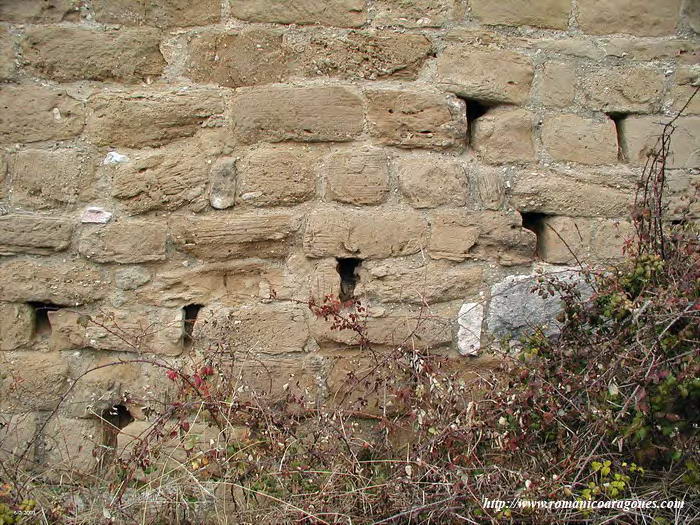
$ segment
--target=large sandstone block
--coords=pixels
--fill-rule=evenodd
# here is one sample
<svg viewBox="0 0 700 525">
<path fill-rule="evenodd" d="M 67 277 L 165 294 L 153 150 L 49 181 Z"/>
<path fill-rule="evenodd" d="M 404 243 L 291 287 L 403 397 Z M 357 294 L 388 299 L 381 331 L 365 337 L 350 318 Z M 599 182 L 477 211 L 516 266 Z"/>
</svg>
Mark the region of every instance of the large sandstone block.
<svg viewBox="0 0 700 525">
<path fill-rule="evenodd" d="M 76 21 L 79 17 L 79 5 L 73 0 L 0 0 L 0 21 L 35 24 L 38 23 L 55 23 L 65 21 Z"/>
<path fill-rule="evenodd" d="M 609 113 L 646 113 L 658 111 L 664 86 L 664 75 L 658 70 L 640 67 L 634 68 L 626 67 L 622 68 L 605 68 L 586 75 L 582 82 L 586 105 L 592 109 Z"/>
<path fill-rule="evenodd" d="M 452 343 L 454 322 L 461 303 L 446 303 L 425 307 L 421 305 L 391 305 L 371 307 L 364 320 L 366 328 L 365 335 L 371 344 L 393 347 L 404 346 L 426 349 L 444 346 Z M 345 345 L 355 345 L 359 343 L 359 334 L 350 330 L 337 331 L 331 329 L 331 322 L 312 316 L 309 324 L 312 336 L 319 344 L 338 343 Z"/>
<path fill-rule="evenodd" d="M 577 176 L 547 172 L 523 172 L 513 176 L 509 204 L 520 212 L 530 212 L 554 215 L 612 217 L 622 217 L 628 213 L 634 194 L 634 183 L 630 180 L 625 180 L 602 173 L 597 179 L 588 174 Z"/>
<path fill-rule="evenodd" d="M 302 68 L 306 76 L 324 75 L 349 79 L 404 79 L 411 80 L 416 79 L 425 61 L 432 51 L 431 42 L 424 35 L 398 33 L 387 31 L 353 32 L 342 38 L 335 35 L 323 37 L 312 36 L 309 43 L 301 55 Z"/>
<path fill-rule="evenodd" d="M 315 172 L 319 157 L 318 153 L 303 146 L 298 146 L 276 145 L 278 146 L 263 146 L 251 152 L 236 163 L 238 179 L 238 185 L 239 202 L 248 203 L 257 206 L 285 206 L 292 205 L 306 201 L 314 197 L 316 185 Z"/>
<path fill-rule="evenodd" d="M 14 80 L 16 76 L 16 55 L 14 47 L 14 38 L 6 27 L 0 27 L 0 81 Z"/>
<path fill-rule="evenodd" d="M 82 320 L 77 312 L 65 312 L 61 310 L 49 314 L 52 327 L 51 345 L 54 350 L 66 350 L 86 348 L 107 351 L 120 351 L 169 355 L 179 355 L 183 349 L 182 338 L 184 322 L 182 310 L 158 308 L 134 305 L 123 309 L 104 308 Z"/>
<path fill-rule="evenodd" d="M 112 195 L 118 199 L 131 214 L 138 214 L 155 210 L 175 210 L 187 205 L 196 208 L 200 208 L 206 205 L 205 190 L 209 177 L 209 165 L 198 145 L 179 142 L 159 149 L 128 153 L 129 162 L 115 163 L 111 168 L 112 174 Z"/>
<path fill-rule="evenodd" d="M 666 0 L 662 2 L 651 0 L 581 0 L 578 4 L 578 24 L 585 33 L 596 34 L 626 33 L 641 36 L 663 36 L 675 33 L 678 21 L 681 4 L 681 0 Z"/>
<path fill-rule="evenodd" d="M 621 146 L 626 160 L 635 165 L 645 165 L 648 155 L 660 147 L 658 140 L 662 133 L 664 124 L 670 119 L 654 116 L 630 116 L 621 120 L 620 125 Z M 670 153 L 666 166 L 670 168 L 680 168 L 691 169 L 700 167 L 700 116 L 689 116 L 678 119 L 674 124 L 676 128 L 672 136 L 670 144 Z"/>
<path fill-rule="evenodd" d="M 571 8 L 571 0 L 547 0 L 529 3 L 518 0 L 502 0 L 498 1 L 486 0 L 471 0 L 471 14 L 484 24 L 517 26 L 526 25 L 555 29 L 566 29 L 568 25 L 569 15 Z"/>
<path fill-rule="evenodd" d="M 384 303 L 401 303 L 428 304 L 466 298 L 468 296 L 478 295 L 479 289 L 483 281 L 483 267 L 474 265 L 456 264 L 446 261 L 427 261 L 402 258 L 363 262 L 358 273 L 359 280 L 355 289 L 356 296 Z"/>
<path fill-rule="evenodd" d="M 577 162 L 592 165 L 612 164 L 617 162 L 618 156 L 617 134 L 614 122 L 610 119 L 594 120 L 571 114 L 565 114 L 552 117 L 545 120 L 542 126 L 542 142 L 547 152 L 557 161 Z"/>
<path fill-rule="evenodd" d="M 326 76 L 353 79 L 359 78 L 370 79 L 395 78 L 414 79 L 431 50 L 430 41 L 423 36 L 386 32 L 369 33 L 361 32 L 352 32 L 344 36 L 321 33 L 297 32 L 287 35 L 280 30 L 255 27 L 235 32 L 212 31 L 200 33 L 192 37 L 189 47 L 189 56 L 186 66 L 188 76 L 199 82 L 215 83 L 230 87 L 257 85 L 284 81 L 295 76 L 309 77 Z"/>
<path fill-rule="evenodd" d="M 25 413 L 32 410 L 50 410 L 54 408 L 61 396 L 68 388 L 69 369 L 67 360 L 58 352 L 43 353 L 39 352 L 17 352 L 3 359 L 3 373 L 0 377 L 0 406 L 3 412 L 20 412 Z"/>
<path fill-rule="evenodd" d="M 199 33 L 190 37 L 188 55 L 186 66 L 187 75 L 196 82 L 215 83 L 223 86 L 234 87 L 280 82 L 287 79 L 297 64 L 298 55 L 293 48 L 285 43 L 284 34 L 279 30 L 254 27 L 235 32 L 207 31 Z"/>
<path fill-rule="evenodd" d="M 371 133 L 382 144 L 406 148 L 425 148 L 437 150 L 462 147 L 466 140 L 467 123 L 464 103 L 454 97 L 427 93 L 393 90 L 372 90 L 365 93 L 369 102 L 367 116 Z"/>
<path fill-rule="evenodd" d="M 401 0 L 379 0 L 374 4 L 375 14 L 373 21 L 374 25 L 383 26 L 398 26 L 410 28 L 425 27 L 440 27 L 453 20 L 457 20 L 464 15 L 464 7 L 459 0 L 415 0 L 408 2 Z"/>
<path fill-rule="evenodd" d="M 94 166 L 82 151 L 72 149 L 50 150 L 26 149 L 11 155 L 8 162 L 9 177 L 12 182 L 12 191 L 11 202 L 16 206 L 32 209 L 42 209 L 74 204 L 93 195 Z"/>
<path fill-rule="evenodd" d="M 700 69 L 687 67 L 677 69 L 675 79 L 675 85 L 672 87 L 670 95 L 673 105 L 673 111 L 677 113 L 683 109 L 683 115 L 700 115 L 700 96 L 694 96 L 691 101 L 691 97 L 700 83 Z M 700 6 L 697 11 L 700 13 Z"/>
<path fill-rule="evenodd" d="M 540 258 L 545 262 L 557 264 L 573 264 L 579 262 L 614 262 L 622 258 L 624 242 L 632 237 L 634 230 L 632 225 L 627 222 L 608 219 L 586 218 L 575 218 L 556 216 L 549 216 L 544 218 L 538 232 L 537 252 Z"/>
<path fill-rule="evenodd" d="M 6 351 L 10 350 L 14 350 L 30 343 L 33 335 L 34 321 L 34 312 L 31 306 L 26 304 L 8 303 L 0 303 L 0 350 Z"/>
<path fill-rule="evenodd" d="M 46 254 L 64 250 L 70 245 L 74 224 L 69 219 L 36 215 L 26 215 L 15 214 L 11 215 L 0 216 L 0 254 L 30 253 L 35 254 Z"/>
<path fill-rule="evenodd" d="M 42 259 L 38 261 L 31 259 L 11 259 L 0 264 L 0 295 L 5 301 L 20 302 L 38 301 L 62 305 L 74 305 L 92 302 L 104 297 L 107 292 L 106 288 L 109 282 L 95 266 L 79 261 Z"/>
<path fill-rule="evenodd" d="M 435 155 L 428 156 L 414 156 L 398 158 L 395 163 L 401 193 L 414 208 L 432 208 L 444 205 L 463 206 L 467 203 L 468 195 L 468 180 L 465 168 L 454 158 Z"/>
<path fill-rule="evenodd" d="M 380 204 L 386 200 L 389 192 L 389 182 L 388 159 L 386 153 L 379 148 L 365 147 L 345 152 L 334 153 L 325 160 L 324 165 L 326 198 L 334 201 L 358 205 L 367 205 Z"/>
<path fill-rule="evenodd" d="M 180 307 L 184 304 L 209 304 L 236 305 L 269 298 L 269 290 L 274 287 L 280 297 L 281 270 L 273 262 L 256 259 L 245 259 L 203 264 L 198 266 L 178 267 L 158 272 L 147 285 L 137 287 L 136 295 L 141 303 L 169 307 Z"/>
<path fill-rule="evenodd" d="M 230 0 L 231 15 L 242 20 L 253 22 L 263 22 L 287 24 L 312 25 L 317 24 L 344 27 L 358 27 L 364 24 L 366 20 L 365 0 L 328 0 L 321 2 L 314 0 L 250 0 L 246 1 Z"/>
<path fill-rule="evenodd" d="M 28 30 L 21 43 L 23 58 L 28 61 L 30 70 L 43 77 L 58 81 L 89 80 L 114 80 L 122 82 L 139 82 L 151 77 L 158 77 L 163 71 L 165 62 L 159 50 L 160 34 L 156 29 L 127 29 L 107 31 L 70 27 L 38 26 Z"/>
<path fill-rule="evenodd" d="M 431 233 L 428 252 L 433 259 L 444 259 L 453 261 L 476 260 L 494 260 L 503 265 L 527 264 L 534 258 L 536 238 L 534 233 L 521 227 L 521 219 L 517 213 L 511 213 L 488 211 L 471 213 L 460 210 L 445 210 L 436 213 L 431 220 Z"/>
<path fill-rule="evenodd" d="M 161 260 L 165 259 L 166 232 L 163 226 L 152 222 L 133 220 L 135 221 L 117 221 L 104 226 L 86 227 L 81 234 L 79 246 L 80 253 L 85 257 L 100 263 L 109 262 L 114 262 L 126 264 Z"/>
<path fill-rule="evenodd" d="M 528 100 L 534 73 L 534 69 L 531 61 L 528 57 L 514 52 L 498 50 L 486 50 L 468 45 L 455 44 L 447 47 L 437 59 L 437 79 L 444 87 L 460 96 L 486 102 L 499 102 L 517 104 L 522 104 Z"/>
<path fill-rule="evenodd" d="M 214 24 L 221 20 L 221 6 L 219 0 L 149 0 L 145 2 L 141 0 L 93 0 L 92 4 L 95 12 L 95 18 L 98 22 L 110 24 L 137 25 L 149 25 L 161 28 L 196 26 Z"/>
<path fill-rule="evenodd" d="M 484 115 L 472 122 L 470 139 L 472 146 L 487 163 L 498 164 L 511 162 L 526 163 L 535 161 L 536 157 L 533 139 L 533 115 L 529 111 L 504 107 L 490 110 Z"/>
<path fill-rule="evenodd" d="M 197 344 L 205 348 L 209 345 L 223 344 L 235 351 L 244 352 L 272 354 L 283 354 L 303 351 L 309 338 L 309 332 L 306 316 L 306 307 L 302 305 L 282 303 L 270 303 L 268 304 L 254 304 L 236 308 L 220 307 L 207 307 L 201 312 L 195 324 L 193 336 Z"/>
<path fill-rule="evenodd" d="M 293 234 L 299 227 L 299 217 L 289 213 L 276 213 L 247 212 L 195 217 L 181 216 L 173 217 L 170 222 L 170 228 L 173 241 L 177 247 L 202 259 L 225 259 L 250 256 L 263 257 L 280 257 L 287 254 Z"/>
<path fill-rule="evenodd" d="M 217 91 L 198 89 L 187 90 L 147 91 L 128 93 L 103 93 L 92 96 L 89 101 L 89 112 L 86 128 L 87 138 L 98 145 L 114 145 L 137 148 L 162 145 L 179 138 L 192 136 L 207 118 L 223 113 L 224 108 L 223 101 Z"/>
<path fill-rule="evenodd" d="M 244 92 L 233 97 L 232 104 L 232 121 L 234 133 L 242 142 L 251 143 L 262 141 L 276 142 L 289 141 L 314 142 L 350 141 L 361 133 L 363 126 L 363 106 L 360 97 L 352 90 L 342 87 L 270 87 Z"/>
<path fill-rule="evenodd" d="M 48 140 L 64 140 L 78 135 L 83 128 L 84 114 L 83 104 L 69 96 L 66 91 L 60 89 L 36 86 L 19 86 L 1 85 L 0 90 L 0 106 L 3 110 L 0 114 L 0 142 L 34 142 Z"/>
<path fill-rule="evenodd" d="M 404 209 L 374 210 L 351 210 L 332 208 L 314 210 L 308 217 L 303 243 L 305 254 L 309 257 L 354 257 L 362 259 L 381 258 L 417 253 L 427 243 L 428 223 L 417 213 Z"/>
<path fill-rule="evenodd" d="M 563 62 L 549 62 L 544 64 L 540 82 L 540 98 L 541 103 L 547 106 L 558 107 L 566 107 L 573 104 L 577 90 L 577 86 L 576 73 L 575 69 L 571 64 Z"/>
</svg>

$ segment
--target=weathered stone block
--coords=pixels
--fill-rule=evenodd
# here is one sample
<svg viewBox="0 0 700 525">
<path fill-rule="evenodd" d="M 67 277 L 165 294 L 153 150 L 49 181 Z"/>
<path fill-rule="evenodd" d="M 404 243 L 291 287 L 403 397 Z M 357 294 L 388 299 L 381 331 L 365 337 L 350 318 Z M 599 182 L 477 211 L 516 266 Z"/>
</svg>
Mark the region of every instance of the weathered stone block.
<svg viewBox="0 0 700 525">
<path fill-rule="evenodd" d="M 526 264 L 532 260 L 535 254 L 536 240 L 535 233 L 521 227 L 521 220 L 518 214 L 490 211 L 471 213 L 460 210 L 445 210 L 435 214 L 431 220 L 431 234 L 428 252 L 433 259 L 445 259 L 455 261 L 463 261 L 469 259 L 498 261 L 502 265 Z"/>
<path fill-rule="evenodd" d="M 685 68 L 680 68 L 676 71 L 675 84 L 672 88 L 670 95 L 672 100 L 674 112 L 679 112 L 684 108 L 684 115 L 700 115 L 700 96 L 696 95 L 691 101 L 691 97 L 700 83 L 700 68 L 693 68 L 687 67 Z M 700 6 L 698 10 L 700 13 Z"/>
<path fill-rule="evenodd" d="M 309 337 L 305 307 L 297 304 L 271 303 L 269 304 L 253 304 L 238 308 L 216 307 L 207 307 L 200 314 L 194 328 L 194 337 L 197 344 L 205 347 L 209 344 L 222 343 L 237 351 L 270 354 L 283 354 L 303 351 Z"/>
<path fill-rule="evenodd" d="M 29 410 L 50 410 L 54 408 L 60 397 L 68 388 L 69 367 L 66 360 L 60 353 L 23 352 L 13 353 L 10 357 L 3 359 L 3 373 L 0 377 L 0 401 L 3 411 L 25 413 Z"/>
<path fill-rule="evenodd" d="M 64 90 L 37 86 L 19 86 L 1 85 L 0 90 L 0 107 L 4 109 L 0 114 L 0 142 L 33 142 L 47 140 L 61 140 L 73 137 L 79 134 L 83 127 L 84 113 L 83 104 L 69 96 Z"/>
<path fill-rule="evenodd" d="M 286 79 L 297 64 L 298 56 L 291 46 L 285 44 L 284 35 L 281 31 L 258 27 L 245 29 L 238 32 L 223 32 L 219 31 L 203 32 L 192 36 L 189 45 L 189 54 L 186 66 L 188 76 L 197 82 L 215 83 L 223 86 L 234 87 L 280 82 Z"/>
<path fill-rule="evenodd" d="M 311 25 L 318 24 L 343 27 L 358 27 L 364 24 L 366 20 L 365 2 L 361 0 L 328 0 L 320 3 L 315 0 L 253 0 L 245 1 L 231 0 L 230 7 L 232 16 L 246 21 L 288 24 Z"/>
<path fill-rule="evenodd" d="M 359 210 L 355 211 L 332 208 L 314 210 L 308 217 L 303 244 L 305 254 L 309 257 L 355 257 L 363 259 L 382 258 L 417 253 L 426 244 L 428 229 L 427 222 L 417 213 L 404 209 L 393 209 L 378 211 Z"/>
<path fill-rule="evenodd" d="M 630 223 L 607 219 L 575 218 L 556 216 L 544 217 L 538 232 L 537 252 L 540 257 L 545 262 L 557 264 L 573 264 L 579 262 L 613 262 L 622 258 L 623 254 L 622 250 L 625 240 L 631 237 L 634 229 Z"/>
<path fill-rule="evenodd" d="M 623 152 L 626 159 L 631 163 L 639 165 L 644 165 L 649 154 L 659 148 L 658 140 L 663 130 L 663 126 L 670 119 L 651 116 L 630 116 L 621 120 L 619 125 Z M 684 168 L 688 169 L 700 167 L 700 116 L 689 116 L 678 119 L 674 124 L 676 128 L 671 140 L 669 157 L 666 166 L 670 168 Z"/>
<path fill-rule="evenodd" d="M 0 264 L 0 297 L 7 301 L 20 302 L 36 301 L 52 303 L 62 305 L 72 305 L 90 302 L 103 298 L 106 294 L 106 286 L 108 282 L 95 267 L 80 261 L 54 261 L 46 259 L 39 261 L 28 259 L 13 259 Z"/>
<path fill-rule="evenodd" d="M 416 0 L 409 2 L 401 0 L 378 0 L 374 6 L 376 13 L 373 19 L 373 24 L 381 26 L 398 26 L 411 28 L 424 27 L 440 27 L 450 21 L 458 19 L 464 14 L 464 9 L 459 0 Z"/>
<path fill-rule="evenodd" d="M 645 68 L 606 68 L 585 76 L 582 82 L 586 105 L 592 109 L 610 113 L 643 113 L 654 112 L 659 109 L 661 95 L 664 83 L 664 75 L 657 70 Z"/>
<path fill-rule="evenodd" d="M 650 0 L 581 0 L 578 5 L 578 24 L 585 33 L 596 34 L 626 33 L 641 36 L 663 36 L 675 33 L 681 4 L 681 0 L 668 0 L 661 2 Z"/>
<path fill-rule="evenodd" d="M 546 0 L 533 3 L 523 2 L 519 0 L 502 0 L 498 1 L 484 0 L 471 0 L 471 12 L 479 21 L 485 24 L 518 26 L 525 25 L 555 29 L 566 29 L 568 25 L 569 13 L 571 9 L 571 2 L 567 0 Z"/>
<path fill-rule="evenodd" d="M 43 448 L 38 452 L 37 457 L 49 470 L 49 477 L 60 478 L 59 472 L 74 476 L 87 475 L 95 475 L 103 437 L 101 423 L 96 419 L 76 419 L 60 416 L 56 416 L 49 421 L 44 431 L 42 440 Z"/>
<path fill-rule="evenodd" d="M 370 132 L 380 143 L 405 148 L 445 149 L 462 147 L 466 139 L 467 121 L 463 102 L 454 97 L 426 93 L 392 90 L 374 90 L 365 92 L 369 102 L 368 113 Z"/>
<path fill-rule="evenodd" d="M 10 350 L 14 350 L 30 343 L 33 334 L 34 314 L 32 307 L 26 304 L 0 303 L 0 350 L 6 351 Z"/>
<path fill-rule="evenodd" d="M 119 221 L 103 226 L 85 227 L 80 236 L 79 251 L 84 257 L 99 262 L 135 263 L 162 260 L 165 258 L 165 250 L 166 234 L 165 230 L 161 225 L 151 222 L 135 221 Z"/>
<path fill-rule="evenodd" d="M 384 260 L 363 262 L 358 272 L 359 280 L 354 292 L 357 297 L 368 297 L 371 301 L 421 304 L 443 302 L 478 294 L 484 276 L 482 267 L 473 265 L 459 265 L 444 261 L 429 261 L 405 259 Z"/>
<path fill-rule="evenodd" d="M 220 214 L 212 216 L 191 217 L 181 216 L 172 218 L 170 225 L 173 242 L 181 249 L 191 253 L 200 259 L 225 259 L 250 256 L 263 257 L 280 257 L 287 254 L 292 235 L 299 227 L 298 217 L 288 213 L 270 213 L 252 212 L 250 213 Z"/>
<path fill-rule="evenodd" d="M 386 200 L 389 190 L 388 158 L 385 152 L 379 148 L 366 147 L 359 149 L 353 149 L 352 151 L 335 153 L 329 156 L 324 163 L 326 199 L 357 205 L 367 205 L 380 204 Z"/>
<path fill-rule="evenodd" d="M 42 216 L 14 214 L 10 215 L 0 216 L 0 254 L 28 253 L 43 254 L 65 250 L 70 244 L 73 228 L 73 223 L 69 219 Z"/>
<path fill-rule="evenodd" d="M 8 164 L 9 174 L 12 185 L 12 203 L 16 206 L 34 209 L 42 209 L 75 203 L 90 197 L 93 191 L 94 167 L 82 152 L 72 149 L 48 150 L 27 149 L 10 156 Z"/>
<path fill-rule="evenodd" d="M 200 89 L 189 89 L 178 91 L 147 91 L 131 93 L 103 93 L 92 96 L 89 101 L 89 115 L 87 121 L 86 132 L 88 139 L 99 145 L 116 145 L 128 147 L 142 147 L 163 145 L 175 139 L 191 136 L 197 131 L 208 117 L 223 113 L 224 108 L 223 101 L 216 91 Z"/>
<path fill-rule="evenodd" d="M 443 205 L 464 206 L 468 198 L 468 181 L 465 169 L 457 160 L 449 157 L 445 158 L 435 155 L 428 156 L 415 156 L 400 158 L 395 163 L 398 176 L 399 187 L 403 195 L 414 208 L 432 208 Z"/>
<path fill-rule="evenodd" d="M 28 61 L 30 69 L 40 76 L 58 81 L 89 80 L 115 80 L 123 82 L 139 82 L 151 77 L 160 76 L 166 63 L 159 50 L 160 34 L 156 29 L 124 29 L 116 31 L 95 30 L 71 27 L 38 26 L 28 30 L 21 44 L 23 58 Z"/>
<path fill-rule="evenodd" d="M 36 261 L 28 259 L 13 259 L 0 264 L 0 297 L 7 301 L 18 302 L 38 301 L 64 305 L 72 305 L 91 302 L 104 297 L 106 293 L 105 286 L 109 283 L 96 268 L 79 261 L 57 261 L 47 260 Z"/>
<path fill-rule="evenodd" d="M 533 64 L 528 57 L 508 51 L 480 49 L 472 46 L 455 44 L 446 48 L 437 59 L 437 79 L 444 87 L 460 96 L 487 102 L 499 102 L 517 104 L 522 104 L 528 99 L 534 74 Z"/>
<path fill-rule="evenodd" d="M 618 156 L 617 134 L 614 122 L 610 119 L 598 120 L 589 119 L 570 114 L 566 114 L 552 117 L 544 121 L 542 128 L 542 142 L 548 153 L 557 161 L 577 162 L 591 165 L 612 164 L 617 162 Z"/>
<path fill-rule="evenodd" d="M 481 345 L 481 335 L 484 316 L 484 306 L 480 303 L 466 303 L 461 306 L 457 319 L 458 323 L 457 345 L 459 353 L 466 356 L 474 356 L 478 355 Z"/>
<path fill-rule="evenodd" d="M 627 215 L 634 196 L 634 187 L 632 182 L 604 174 L 600 175 L 600 180 L 591 180 L 590 174 L 583 174 L 579 177 L 570 175 L 546 172 L 518 173 L 513 179 L 509 203 L 520 212 L 534 212 L 549 215 L 620 217 Z"/>
<path fill-rule="evenodd" d="M 279 145 L 280 146 L 264 146 L 254 150 L 237 162 L 239 202 L 251 204 L 255 206 L 283 206 L 297 204 L 313 198 L 316 185 L 315 170 L 319 157 L 318 153 L 311 150 L 307 147 Z"/>
<path fill-rule="evenodd" d="M 0 21 L 20 23 L 55 23 L 65 21 L 76 21 L 79 17 L 79 8 L 74 0 L 2 0 L 0 3 Z"/>
<path fill-rule="evenodd" d="M 0 27 L 0 81 L 4 81 L 13 80 L 16 76 L 16 54 L 14 48 L 14 38 L 6 27 Z"/>
<path fill-rule="evenodd" d="M 226 209 L 234 206 L 235 204 L 237 185 L 237 173 L 234 158 L 221 158 L 212 165 L 210 173 L 210 181 L 209 198 L 211 206 L 216 209 Z"/>
<path fill-rule="evenodd" d="M 517 275 L 509 276 L 494 285 L 491 290 L 491 298 L 487 320 L 487 326 L 490 333 L 498 337 L 516 338 L 533 334 L 537 330 L 541 330 L 547 335 L 553 335 L 559 330 L 560 324 L 556 319 L 563 306 L 561 295 L 557 293 L 541 295 L 532 289 L 538 286 L 538 280 L 544 275 L 546 279 L 551 279 L 570 285 L 575 285 L 583 297 L 590 296 L 592 290 L 584 281 L 580 273 L 572 270 L 545 266 L 544 271 L 529 275 Z M 546 275 L 554 271 L 555 275 Z"/>
<path fill-rule="evenodd" d="M 431 42 L 424 35 L 383 32 L 351 32 L 346 37 L 340 38 L 336 35 L 324 37 L 313 36 L 300 55 L 301 68 L 307 76 L 324 75 L 349 79 L 406 79 L 411 80 L 417 78 L 419 71 L 432 50 Z"/>
<path fill-rule="evenodd" d="M 190 0 L 150 0 L 146 2 L 142 0 L 93 0 L 92 4 L 95 11 L 95 19 L 100 23 L 131 25 L 149 25 L 162 28 L 177 27 L 187 27 L 213 24 L 219 22 L 221 17 L 221 8 L 219 0 L 198 0 L 194 2 Z"/>
<path fill-rule="evenodd" d="M 257 85 L 284 81 L 294 76 L 315 77 L 320 75 L 352 79 L 362 78 L 367 79 L 398 78 L 414 79 L 431 50 L 431 43 L 425 36 L 388 32 L 352 32 L 344 36 L 319 32 L 297 32 L 286 34 L 280 30 L 255 27 L 244 29 L 236 33 L 216 31 L 200 33 L 192 37 L 186 69 L 189 77 L 200 82 L 211 82 L 230 87 Z"/>
<path fill-rule="evenodd" d="M 540 100 L 542 104 L 554 107 L 566 107 L 571 105 L 574 101 L 577 89 L 576 73 L 574 68 L 571 64 L 560 62 L 549 62 L 544 65 L 540 82 Z"/>
<path fill-rule="evenodd" d="M 507 168 L 496 168 L 485 166 L 481 166 L 473 172 L 471 177 L 474 189 L 479 202 L 484 209 L 493 210 L 498 210 L 502 209 L 506 198 L 506 183 L 505 176 Z"/>
<path fill-rule="evenodd" d="M 426 311 L 422 305 L 392 305 L 370 308 L 366 321 L 366 337 L 372 344 L 394 347 L 401 345 L 423 349 L 434 348 L 451 344 L 453 339 L 454 322 L 461 303 L 444 303 L 439 305 L 433 305 Z M 353 345 L 359 343 L 359 336 L 353 331 L 344 330 L 340 331 L 330 329 L 330 322 L 320 318 L 312 317 L 309 325 L 313 336 L 320 344 L 329 343 L 340 343 L 346 345 Z"/>
<path fill-rule="evenodd" d="M 251 143 L 262 141 L 276 142 L 287 141 L 316 142 L 338 141 L 343 142 L 351 140 L 361 133 L 363 126 L 363 107 L 361 99 L 352 90 L 342 87 L 268 87 L 242 93 L 235 96 L 232 101 L 232 108 L 234 133 L 242 142 Z"/>
<path fill-rule="evenodd" d="M 486 162 L 494 164 L 513 162 L 525 163 L 535 161 L 536 157 L 532 134 L 533 130 L 533 116 L 529 111 L 504 107 L 490 110 L 471 124 L 471 145 Z"/>
<path fill-rule="evenodd" d="M 102 309 L 96 314 L 92 316 L 93 321 L 87 323 L 86 327 L 78 326 L 78 335 L 82 329 L 87 347 L 101 350 L 139 352 L 167 355 L 179 355 L 183 350 L 182 337 L 184 323 L 182 309 L 167 309 L 138 306 L 134 306 L 128 309 Z"/>
<path fill-rule="evenodd" d="M 155 210 L 175 210 L 187 205 L 194 208 L 202 208 L 205 204 L 205 190 L 209 177 L 210 166 L 197 145 L 179 142 L 161 149 L 130 153 L 128 162 L 118 163 L 112 166 L 112 195 L 121 201 L 130 214 L 137 214 Z"/>
</svg>

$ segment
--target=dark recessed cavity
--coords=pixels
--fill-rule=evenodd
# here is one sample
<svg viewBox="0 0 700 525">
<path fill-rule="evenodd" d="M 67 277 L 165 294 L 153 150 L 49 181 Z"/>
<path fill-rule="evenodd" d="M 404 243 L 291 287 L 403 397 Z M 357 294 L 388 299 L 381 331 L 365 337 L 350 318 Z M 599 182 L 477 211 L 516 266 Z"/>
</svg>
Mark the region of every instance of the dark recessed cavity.
<svg viewBox="0 0 700 525">
<path fill-rule="evenodd" d="M 356 272 L 363 260 L 356 258 L 337 258 L 337 267 L 336 267 L 341 279 L 340 288 L 340 294 L 339 299 L 343 301 L 353 300 L 355 288 L 359 278 Z"/>
<path fill-rule="evenodd" d="M 623 126 L 622 124 L 624 120 L 629 115 L 625 113 L 615 112 L 611 112 L 606 114 L 614 123 L 616 132 L 618 148 L 618 159 L 623 162 L 626 158 L 626 153 L 623 148 Z"/>
<path fill-rule="evenodd" d="M 199 304 L 191 304 L 183 307 L 183 319 L 184 323 L 183 330 L 183 346 L 187 349 L 191 348 L 193 343 L 193 335 L 194 325 L 197 319 L 199 313 L 203 306 Z"/>
<path fill-rule="evenodd" d="M 462 98 L 466 105 L 466 112 L 468 129 L 467 133 L 470 145 L 473 143 L 473 126 L 476 121 L 494 107 L 494 106 L 483 101 L 472 99 Z"/>
<path fill-rule="evenodd" d="M 134 421 L 134 419 L 125 405 L 120 404 L 116 404 L 102 411 L 100 415 L 102 426 L 102 448 L 98 460 L 99 470 L 102 470 L 114 460 L 118 439 L 118 435 L 121 430 Z"/>
<path fill-rule="evenodd" d="M 536 254 L 538 254 L 541 235 L 545 227 L 544 221 L 547 216 L 546 214 L 537 212 L 520 212 L 522 219 L 522 227 L 535 233 L 537 240 Z"/>
<path fill-rule="evenodd" d="M 34 324 L 33 328 L 35 337 L 47 336 L 51 334 L 52 329 L 49 316 L 49 312 L 58 311 L 62 306 L 51 303 L 37 302 L 28 302 L 29 306 L 34 310 Z"/>
</svg>

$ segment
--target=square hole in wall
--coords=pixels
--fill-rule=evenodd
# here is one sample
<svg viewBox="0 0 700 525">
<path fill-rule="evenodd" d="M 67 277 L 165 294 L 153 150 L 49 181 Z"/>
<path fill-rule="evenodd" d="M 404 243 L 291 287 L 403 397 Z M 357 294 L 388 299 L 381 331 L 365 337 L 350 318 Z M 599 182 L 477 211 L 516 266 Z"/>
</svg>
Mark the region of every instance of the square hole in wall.
<svg viewBox="0 0 700 525">
<path fill-rule="evenodd" d="M 49 314 L 51 312 L 59 310 L 62 306 L 51 303 L 43 302 L 29 302 L 28 305 L 33 309 L 34 317 L 33 333 L 35 337 L 45 337 L 51 335 L 52 329 Z"/>
<path fill-rule="evenodd" d="M 203 307 L 201 304 L 190 304 L 183 307 L 183 334 L 182 338 L 183 346 L 186 350 L 191 349 L 193 344 L 193 335 L 194 325 L 200 312 Z"/>
<path fill-rule="evenodd" d="M 338 258 L 336 268 L 341 280 L 340 287 L 340 292 L 339 299 L 342 301 L 348 301 L 353 299 L 356 285 L 359 279 L 357 273 L 357 269 L 361 266 L 362 260 L 358 258 Z"/>
</svg>

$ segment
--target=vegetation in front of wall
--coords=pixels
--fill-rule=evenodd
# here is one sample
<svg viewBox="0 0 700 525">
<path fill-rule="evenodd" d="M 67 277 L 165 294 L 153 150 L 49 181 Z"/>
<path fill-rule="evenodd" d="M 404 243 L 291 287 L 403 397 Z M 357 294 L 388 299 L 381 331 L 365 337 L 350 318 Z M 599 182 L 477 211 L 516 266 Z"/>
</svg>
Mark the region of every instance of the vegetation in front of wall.
<svg viewBox="0 0 700 525">
<path fill-rule="evenodd" d="M 632 218 L 637 234 L 626 246 L 626 262 L 606 271 L 580 268 L 580 277 L 593 292 L 584 294 L 576 282 L 542 274 L 534 291 L 563 298 L 559 333 L 546 337 L 541 330 L 492 350 L 501 356 L 489 373 L 465 370 L 446 357 L 415 348 L 409 338 L 390 349 L 373 348 L 366 336 L 364 304 L 330 297 L 307 306 L 334 331 L 354 333 L 361 360 L 327 389 L 324 403 L 318 403 L 300 382 L 245 389 L 234 378 L 245 355 L 231 351 L 223 334 L 220 342 L 196 349 L 186 365 L 140 358 L 140 365 L 158 367 L 176 394 L 168 404 L 152 407 L 137 432 L 102 463 L 100 473 L 55 472 L 42 478 L 24 467 L 5 464 L 1 472 L 0 523 L 363 523 L 691 523 L 700 519 L 700 255 L 698 226 L 690 220 L 665 221 L 665 163 L 674 122 L 667 125 L 641 179 Z M 590 502 L 619 502 L 623 500 L 683 501 L 683 508 L 639 508 L 635 506 L 594 508 Z M 568 508 L 526 503 L 568 501 Z M 143 399 L 125 398 L 123 407 L 144 405 Z"/>
</svg>

